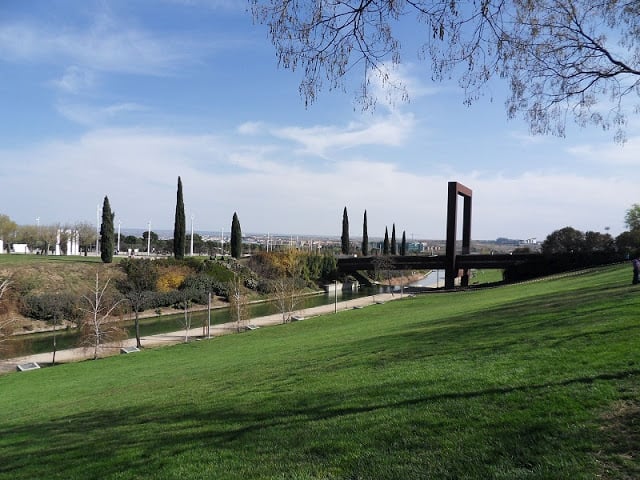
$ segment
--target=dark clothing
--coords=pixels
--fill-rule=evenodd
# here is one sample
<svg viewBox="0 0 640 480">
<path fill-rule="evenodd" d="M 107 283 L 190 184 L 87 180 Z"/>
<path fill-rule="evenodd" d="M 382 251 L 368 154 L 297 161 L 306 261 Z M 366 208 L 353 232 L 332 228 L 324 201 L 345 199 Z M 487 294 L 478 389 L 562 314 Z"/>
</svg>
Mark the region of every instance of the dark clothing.
<svg viewBox="0 0 640 480">
<path fill-rule="evenodd" d="M 632 284 L 636 284 L 640 283 L 640 259 L 635 258 L 632 263 L 633 265 L 633 275 Z"/>
</svg>

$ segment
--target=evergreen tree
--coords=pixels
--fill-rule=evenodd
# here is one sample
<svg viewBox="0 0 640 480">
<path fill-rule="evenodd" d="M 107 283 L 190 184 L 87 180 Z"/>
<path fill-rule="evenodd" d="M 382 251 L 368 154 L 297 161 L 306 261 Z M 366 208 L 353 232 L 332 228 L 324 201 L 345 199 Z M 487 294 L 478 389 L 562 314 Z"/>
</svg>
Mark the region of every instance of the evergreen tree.
<svg viewBox="0 0 640 480">
<path fill-rule="evenodd" d="M 404 256 L 408 253 L 407 252 L 406 231 L 403 231 L 402 237 L 402 241 L 400 251 L 400 255 Z"/>
<path fill-rule="evenodd" d="M 174 240 L 173 245 L 174 257 L 177 259 L 183 259 L 184 257 L 186 237 L 186 222 L 184 208 L 182 185 L 181 178 L 178 176 L 177 196 L 177 200 L 175 213 L 174 232 Z"/>
<path fill-rule="evenodd" d="M 350 249 L 349 240 L 349 224 L 348 220 L 347 209 L 345 205 L 343 213 L 342 225 L 341 246 L 341 250 L 342 254 L 348 254 Z"/>
<path fill-rule="evenodd" d="M 388 229 L 389 228 L 385 227 L 385 233 L 383 247 L 383 255 L 389 255 L 389 242 Z"/>
<path fill-rule="evenodd" d="M 232 220 L 230 239 L 230 244 L 231 256 L 236 259 L 240 258 L 242 254 L 242 236 L 240 223 L 238 218 L 237 213 L 234 212 Z"/>
<path fill-rule="evenodd" d="M 392 227 L 392 233 L 390 250 L 392 255 L 396 255 L 397 253 L 397 246 L 396 235 L 395 222 Z"/>
<path fill-rule="evenodd" d="M 363 226 L 362 247 L 362 255 L 364 256 L 368 256 L 369 254 L 369 245 L 367 227 L 367 213 L 365 209 L 364 215 Z"/>
<path fill-rule="evenodd" d="M 101 258 L 104 263 L 113 263 L 114 243 L 114 213 L 112 213 L 109 201 L 107 196 L 104 197 L 102 212 L 102 220 L 100 232 L 100 242 Z"/>
</svg>

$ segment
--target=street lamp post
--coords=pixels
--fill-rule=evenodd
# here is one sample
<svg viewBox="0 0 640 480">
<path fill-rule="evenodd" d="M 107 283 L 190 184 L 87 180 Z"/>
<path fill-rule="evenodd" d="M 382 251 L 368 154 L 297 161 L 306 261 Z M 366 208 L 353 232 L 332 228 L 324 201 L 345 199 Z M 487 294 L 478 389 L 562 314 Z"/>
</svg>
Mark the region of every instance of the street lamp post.
<svg viewBox="0 0 640 480">
<path fill-rule="evenodd" d="M 193 256 L 194 254 L 194 216 L 192 213 L 191 218 L 191 230 L 190 249 L 190 256 Z"/>
<path fill-rule="evenodd" d="M 96 256 L 100 255 L 99 254 L 100 226 L 100 209 L 101 211 L 100 205 L 97 205 L 96 230 Z"/>
</svg>

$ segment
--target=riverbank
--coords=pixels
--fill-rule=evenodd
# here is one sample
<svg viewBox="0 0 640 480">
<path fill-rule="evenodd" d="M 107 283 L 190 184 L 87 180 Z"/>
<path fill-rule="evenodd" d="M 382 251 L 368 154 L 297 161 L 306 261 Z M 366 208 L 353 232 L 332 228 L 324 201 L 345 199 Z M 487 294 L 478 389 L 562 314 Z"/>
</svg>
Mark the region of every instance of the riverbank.
<svg viewBox="0 0 640 480">
<path fill-rule="evenodd" d="M 407 297 L 390 293 L 383 293 L 320 306 L 312 307 L 296 312 L 298 317 L 306 319 L 339 311 L 358 308 Z M 185 342 L 185 337 L 189 336 L 190 340 L 203 339 L 201 327 L 186 333 L 185 329 L 173 332 L 142 337 L 141 341 L 143 348 L 153 348 Z M 37 363 L 45 366 L 52 362 L 53 352 L 44 353 L 17 357 L 0 361 L 0 373 L 15 372 L 18 366 L 30 363 Z M 93 353 L 92 349 L 81 347 L 56 351 L 56 364 L 67 363 L 86 360 L 92 357 Z M 122 348 L 135 347 L 137 339 L 133 338 L 114 344 L 106 344 L 100 348 L 99 356 L 103 357 L 120 354 Z M 271 315 L 253 318 L 245 322 L 252 328 L 258 328 L 282 324 L 282 315 L 278 313 Z M 237 326 L 234 321 L 210 326 L 210 338 L 233 333 L 237 333 Z"/>
</svg>

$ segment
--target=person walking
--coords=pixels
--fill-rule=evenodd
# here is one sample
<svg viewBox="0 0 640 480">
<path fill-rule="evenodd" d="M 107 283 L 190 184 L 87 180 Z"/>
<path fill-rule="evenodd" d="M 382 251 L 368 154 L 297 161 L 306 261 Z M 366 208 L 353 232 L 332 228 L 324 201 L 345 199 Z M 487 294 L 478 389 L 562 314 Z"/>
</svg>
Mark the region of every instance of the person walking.
<svg viewBox="0 0 640 480">
<path fill-rule="evenodd" d="M 633 268 L 633 275 L 632 284 L 636 284 L 640 283 L 640 260 L 637 256 L 632 262 Z"/>
</svg>

